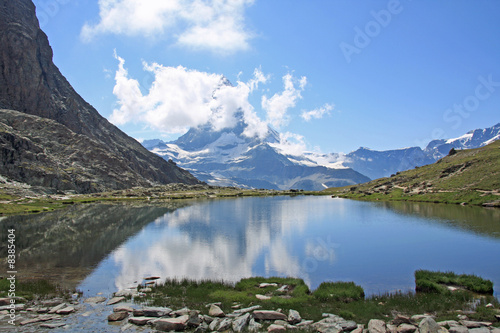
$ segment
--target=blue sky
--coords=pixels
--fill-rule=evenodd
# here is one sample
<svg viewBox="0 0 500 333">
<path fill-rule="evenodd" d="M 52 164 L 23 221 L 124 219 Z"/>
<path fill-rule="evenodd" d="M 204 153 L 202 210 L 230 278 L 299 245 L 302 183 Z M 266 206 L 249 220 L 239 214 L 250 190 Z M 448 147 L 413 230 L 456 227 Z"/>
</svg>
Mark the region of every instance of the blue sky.
<svg viewBox="0 0 500 333">
<path fill-rule="evenodd" d="M 377 1 L 317 0 L 34 0 L 40 23 L 54 51 L 54 62 L 77 91 L 103 115 L 132 137 L 140 139 L 162 138 L 167 141 L 177 139 L 188 127 L 210 122 L 217 128 L 233 125 L 235 108 L 244 109 L 249 135 L 258 135 L 270 123 L 297 149 L 347 153 L 361 146 L 381 150 L 428 144 L 431 139 L 457 137 L 472 129 L 490 127 L 500 121 L 500 2 L 493 0 L 445 0 L 439 1 L 383 0 Z M 222 77 L 227 78 L 234 86 L 219 88 Z"/>
</svg>

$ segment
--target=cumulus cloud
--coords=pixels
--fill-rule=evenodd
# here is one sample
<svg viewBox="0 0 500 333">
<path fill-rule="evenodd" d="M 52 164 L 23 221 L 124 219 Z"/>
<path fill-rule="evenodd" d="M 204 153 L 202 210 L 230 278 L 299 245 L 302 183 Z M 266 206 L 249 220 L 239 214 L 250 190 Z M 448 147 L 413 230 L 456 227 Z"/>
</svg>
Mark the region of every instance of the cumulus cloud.
<svg viewBox="0 0 500 333">
<path fill-rule="evenodd" d="M 307 147 L 305 140 L 303 136 L 298 134 L 289 132 L 280 133 L 279 143 L 275 143 L 269 144 L 280 151 L 286 155 L 299 156 L 303 154 Z"/>
<path fill-rule="evenodd" d="M 221 53 L 231 53 L 249 48 L 249 40 L 254 36 L 246 27 L 244 13 L 246 8 L 252 5 L 255 0 L 113 0 L 98 0 L 100 21 L 95 24 L 87 23 L 82 27 L 81 38 L 85 41 L 90 41 L 98 35 L 103 34 L 116 34 L 130 36 L 144 36 L 152 38 L 163 37 L 173 37 L 179 45 L 186 46 L 197 49 L 206 49 Z"/>
<path fill-rule="evenodd" d="M 277 128 L 287 124 L 288 122 L 288 117 L 287 113 L 288 109 L 295 107 L 297 100 L 302 98 L 301 93 L 307 83 L 307 77 L 302 77 L 298 81 L 289 73 L 282 77 L 283 79 L 284 88 L 283 92 L 274 94 L 272 97 L 263 96 L 261 101 L 262 107 L 267 113 L 267 119 L 270 124 Z M 298 84 L 298 89 L 295 85 Z"/>
<path fill-rule="evenodd" d="M 303 111 L 301 115 L 301 116 L 305 121 L 309 121 L 313 118 L 317 119 L 321 119 L 323 116 L 327 115 L 334 109 L 334 105 L 328 104 L 328 103 L 323 106 L 319 108 L 313 110 L 307 111 Z"/>
<path fill-rule="evenodd" d="M 110 117 L 110 121 L 115 124 L 120 125 L 130 122 L 144 122 L 154 129 L 168 133 L 183 133 L 190 127 L 195 127 L 209 123 L 217 130 L 236 125 L 236 112 L 242 112 L 244 120 L 247 125 L 244 135 L 264 137 L 267 133 L 267 124 L 258 117 L 249 101 L 249 96 L 261 83 L 265 83 L 268 78 L 260 69 L 256 69 L 252 78 L 247 82 L 238 81 L 236 85 L 231 85 L 223 75 L 192 70 L 181 66 L 175 67 L 168 67 L 157 64 L 143 64 L 144 70 L 154 78 L 147 94 L 143 94 L 138 80 L 130 78 L 125 66 L 125 60 L 114 54 L 119 63 L 115 78 L 116 83 L 113 92 L 117 98 L 119 107 L 115 109 Z"/>
</svg>

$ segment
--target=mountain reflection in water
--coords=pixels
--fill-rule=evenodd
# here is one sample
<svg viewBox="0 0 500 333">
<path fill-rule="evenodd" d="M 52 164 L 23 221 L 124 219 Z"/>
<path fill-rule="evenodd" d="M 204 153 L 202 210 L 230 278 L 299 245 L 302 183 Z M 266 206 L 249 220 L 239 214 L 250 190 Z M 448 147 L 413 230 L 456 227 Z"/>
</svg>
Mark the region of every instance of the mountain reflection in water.
<svg viewBox="0 0 500 333">
<path fill-rule="evenodd" d="M 145 276 L 154 275 L 166 278 L 215 279 L 235 282 L 244 277 L 257 276 L 292 276 L 302 278 L 313 289 L 326 280 L 357 282 L 369 294 L 414 288 L 413 274 L 418 268 L 480 275 L 494 281 L 496 295 L 500 286 L 500 268 L 493 263 L 500 253 L 500 238 L 499 211 L 474 207 L 413 203 L 391 203 L 363 202 L 325 197 L 299 197 L 265 197 L 177 202 L 166 206 L 146 206 L 112 205 L 78 206 L 59 212 L 34 216 L 10 217 L 0 221 L 1 229 L 16 224 L 19 243 L 23 275 L 49 275 L 59 280 L 79 282 L 78 287 L 90 296 L 101 292 L 106 295 L 121 289 L 136 286 Z"/>
</svg>

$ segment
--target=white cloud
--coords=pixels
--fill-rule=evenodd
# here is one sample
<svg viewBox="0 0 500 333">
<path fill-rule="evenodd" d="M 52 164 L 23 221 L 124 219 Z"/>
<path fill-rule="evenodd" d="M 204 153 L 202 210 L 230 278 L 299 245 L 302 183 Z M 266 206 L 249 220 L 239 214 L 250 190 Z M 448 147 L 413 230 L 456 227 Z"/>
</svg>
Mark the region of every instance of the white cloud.
<svg viewBox="0 0 500 333">
<path fill-rule="evenodd" d="M 153 38 L 169 36 L 175 38 L 178 44 L 192 48 L 209 50 L 220 53 L 231 53 L 249 48 L 249 40 L 254 36 L 244 25 L 244 12 L 247 7 L 252 5 L 255 0 L 112 0 L 99 0 L 99 11 L 100 21 L 96 24 L 87 23 L 82 27 L 81 36 L 84 41 L 90 41 L 98 35 L 107 33 L 131 36 L 142 36 Z"/>
<path fill-rule="evenodd" d="M 334 105 L 328 104 L 328 103 L 321 107 L 313 110 L 307 111 L 303 111 L 301 115 L 301 116 L 305 121 L 309 121 L 313 118 L 320 119 L 325 115 L 329 114 L 334 108 Z"/>
<path fill-rule="evenodd" d="M 280 151 L 285 155 L 300 156 L 306 151 L 307 146 L 303 136 L 298 134 L 289 132 L 280 133 L 280 142 L 276 143 L 269 144 Z"/>
<path fill-rule="evenodd" d="M 306 77 L 301 77 L 301 79 L 297 81 L 292 75 L 288 73 L 283 78 L 284 88 L 284 92 L 274 94 L 271 98 L 267 98 L 267 96 L 263 96 L 261 101 L 262 107 L 267 113 L 267 118 L 268 122 L 277 128 L 287 124 L 288 122 L 287 112 L 289 108 L 295 107 L 297 100 L 302 98 L 301 93 L 307 83 Z M 295 88 L 295 83 L 298 83 L 299 87 Z"/>
<path fill-rule="evenodd" d="M 259 69 L 255 69 L 253 78 L 246 82 L 238 81 L 235 86 L 229 85 L 223 75 L 190 70 L 181 66 L 175 67 L 166 67 L 155 63 L 151 64 L 144 63 L 144 70 L 154 77 L 153 82 L 147 94 L 143 95 L 138 81 L 129 77 L 124 65 L 126 61 L 115 54 L 120 63 L 115 77 L 116 82 L 113 92 L 118 100 L 119 108 L 115 109 L 110 117 L 110 121 L 119 126 L 129 122 L 144 122 L 154 129 L 168 133 L 184 133 L 188 128 L 210 123 L 216 130 L 236 126 L 235 112 L 242 111 L 246 125 L 245 135 L 264 137 L 267 133 L 267 123 L 260 120 L 249 101 L 250 94 L 257 88 L 260 83 L 265 83 L 268 78 Z"/>
</svg>

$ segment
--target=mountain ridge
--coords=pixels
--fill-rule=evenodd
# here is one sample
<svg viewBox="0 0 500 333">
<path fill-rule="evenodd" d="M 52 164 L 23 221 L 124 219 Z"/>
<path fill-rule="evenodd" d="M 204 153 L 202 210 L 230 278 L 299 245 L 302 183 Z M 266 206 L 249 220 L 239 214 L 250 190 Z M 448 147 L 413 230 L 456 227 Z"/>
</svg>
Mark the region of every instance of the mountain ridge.
<svg viewBox="0 0 500 333">
<path fill-rule="evenodd" d="M 76 92 L 52 61 L 53 53 L 46 35 L 40 28 L 35 12 L 35 6 L 31 0 L 0 0 L 0 85 L 0 109 L 17 111 L 29 115 L 52 120 L 65 127 L 61 133 L 52 133 L 45 131 L 47 135 L 42 141 L 57 144 L 57 135 L 68 136 L 66 129 L 74 133 L 88 138 L 90 144 L 105 150 L 107 155 L 120 160 L 123 174 L 131 172 L 134 177 L 126 177 L 130 182 L 117 181 L 116 177 L 105 177 L 95 165 L 95 158 L 101 158 L 100 162 L 104 162 L 103 155 L 90 156 L 87 160 L 80 159 L 79 163 L 84 165 L 91 182 L 100 185 L 88 187 L 64 185 L 63 180 L 71 181 L 61 174 L 61 181 L 53 183 L 58 185 L 52 190 L 98 191 L 102 190 L 147 185 L 165 184 L 176 182 L 195 184 L 200 182 L 189 173 L 151 153 L 136 141 L 111 124 Z M 0 141 L 0 161 L 2 175 L 13 180 L 30 184 L 33 179 L 39 178 L 40 167 L 37 172 L 25 168 L 24 172 L 16 172 L 14 167 L 24 163 L 39 163 L 41 167 L 49 155 L 44 155 L 41 161 L 31 157 L 25 161 L 19 159 L 29 156 L 23 152 L 15 151 L 21 148 L 13 145 L 11 136 L 3 132 Z M 102 167 L 119 171 L 115 166 L 105 163 Z M 18 160 L 13 160 L 8 157 L 17 154 Z M 53 166 L 65 162 L 52 161 Z M 28 129 L 24 128 L 22 132 L 26 137 Z M 39 118 L 38 125 L 45 124 Z M 34 181 L 32 185 L 39 185 L 39 181 Z M 9 127 L 2 118 L 0 122 Z M 33 123 L 35 118 L 27 118 Z"/>
</svg>

